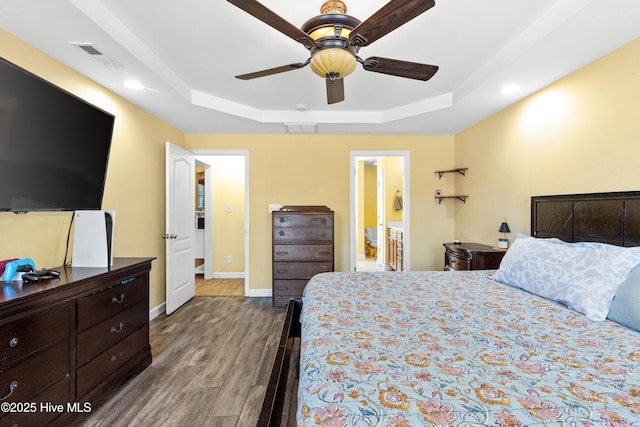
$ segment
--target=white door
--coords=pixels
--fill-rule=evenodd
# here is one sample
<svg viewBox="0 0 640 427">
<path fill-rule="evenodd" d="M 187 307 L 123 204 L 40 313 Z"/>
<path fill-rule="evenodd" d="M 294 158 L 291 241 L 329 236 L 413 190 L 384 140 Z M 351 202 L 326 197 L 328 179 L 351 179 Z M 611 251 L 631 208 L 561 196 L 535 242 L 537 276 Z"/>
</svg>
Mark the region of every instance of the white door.
<svg viewBox="0 0 640 427">
<path fill-rule="evenodd" d="M 168 142 L 166 146 L 166 228 L 163 236 L 166 240 L 166 313 L 170 314 L 192 298 L 195 294 L 194 247 L 195 233 L 195 159 L 194 154 Z"/>
</svg>

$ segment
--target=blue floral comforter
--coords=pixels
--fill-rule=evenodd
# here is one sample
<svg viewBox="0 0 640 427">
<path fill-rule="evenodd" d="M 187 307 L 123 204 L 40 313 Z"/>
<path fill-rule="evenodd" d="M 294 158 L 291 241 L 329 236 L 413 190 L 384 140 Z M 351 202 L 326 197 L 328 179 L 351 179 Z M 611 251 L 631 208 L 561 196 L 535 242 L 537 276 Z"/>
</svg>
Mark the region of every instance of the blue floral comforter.
<svg viewBox="0 0 640 427">
<path fill-rule="evenodd" d="M 515 288 L 492 281 L 487 271 L 465 272 L 351 273 L 326 273 L 315 276 L 306 286 L 302 314 L 302 341 L 297 420 L 299 426 L 556 426 L 640 426 L 640 333 L 611 322 L 593 322 L 561 305 Z"/>
</svg>

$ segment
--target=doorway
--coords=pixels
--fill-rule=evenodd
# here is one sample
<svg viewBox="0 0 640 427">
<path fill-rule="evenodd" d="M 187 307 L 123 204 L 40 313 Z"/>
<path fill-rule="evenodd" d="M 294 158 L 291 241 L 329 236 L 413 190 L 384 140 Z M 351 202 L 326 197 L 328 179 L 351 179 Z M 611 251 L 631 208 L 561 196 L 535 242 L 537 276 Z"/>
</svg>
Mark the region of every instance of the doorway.
<svg viewBox="0 0 640 427">
<path fill-rule="evenodd" d="M 403 231 L 403 271 L 410 271 L 410 184 L 409 175 L 410 153 L 406 151 L 355 151 L 350 153 L 351 175 L 350 184 L 350 271 L 374 271 L 393 270 L 389 262 L 389 253 L 387 231 L 390 226 Z"/>
<path fill-rule="evenodd" d="M 204 196 L 195 213 L 196 228 L 201 227 L 203 249 L 197 253 L 204 257 L 203 268 L 196 277 L 196 295 L 209 296 L 250 296 L 249 267 L 249 207 L 248 152 L 244 150 L 193 150 L 197 163 L 203 167 L 199 171 L 204 174 L 203 192 Z"/>
</svg>

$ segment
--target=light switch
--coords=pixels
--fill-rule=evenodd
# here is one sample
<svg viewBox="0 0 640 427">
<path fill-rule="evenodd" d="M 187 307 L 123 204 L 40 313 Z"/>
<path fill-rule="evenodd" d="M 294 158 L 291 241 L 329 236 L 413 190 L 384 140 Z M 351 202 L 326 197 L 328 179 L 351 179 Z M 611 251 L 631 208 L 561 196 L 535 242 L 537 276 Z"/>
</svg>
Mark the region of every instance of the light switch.
<svg viewBox="0 0 640 427">
<path fill-rule="evenodd" d="M 226 211 L 227 213 L 231 213 L 232 211 L 232 206 L 230 205 L 226 205 Z"/>
</svg>

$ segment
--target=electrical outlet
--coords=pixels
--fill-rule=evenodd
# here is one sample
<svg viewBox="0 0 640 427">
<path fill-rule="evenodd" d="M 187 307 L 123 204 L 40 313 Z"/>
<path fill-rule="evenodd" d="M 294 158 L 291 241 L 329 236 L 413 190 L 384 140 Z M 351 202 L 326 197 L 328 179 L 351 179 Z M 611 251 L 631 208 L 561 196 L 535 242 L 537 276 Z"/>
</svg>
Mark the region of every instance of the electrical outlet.
<svg viewBox="0 0 640 427">
<path fill-rule="evenodd" d="M 230 264 L 231 262 L 232 264 L 232 258 L 231 256 L 227 256 L 226 259 L 226 263 Z"/>
<path fill-rule="evenodd" d="M 279 210 L 281 208 L 281 204 L 269 204 L 269 213 Z"/>
</svg>

